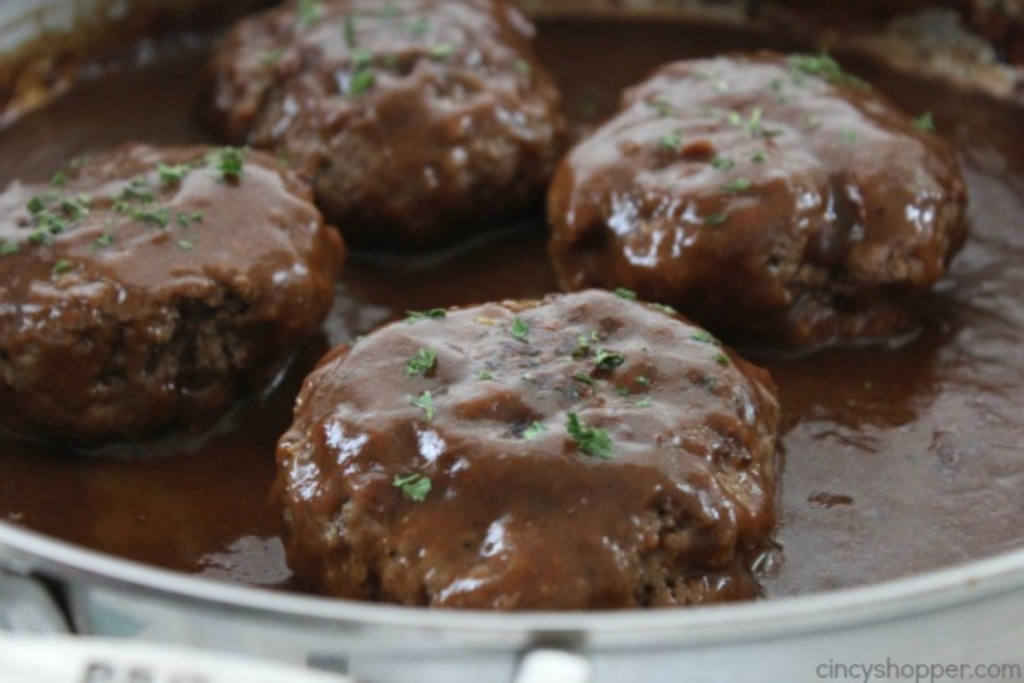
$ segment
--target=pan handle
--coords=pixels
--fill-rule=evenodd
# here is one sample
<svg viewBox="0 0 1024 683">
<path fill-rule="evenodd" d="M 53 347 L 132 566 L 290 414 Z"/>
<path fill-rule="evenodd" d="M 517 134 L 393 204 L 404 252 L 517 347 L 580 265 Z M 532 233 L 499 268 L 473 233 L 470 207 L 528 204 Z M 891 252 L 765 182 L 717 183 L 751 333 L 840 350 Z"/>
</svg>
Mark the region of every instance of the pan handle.
<svg viewBox="0 0 1024 683">
<path fill-rule="evenodd" d="M 579 655 L 559 650 L 534 650 L 527 653 L 521 662 L 514 683 L 589 683 L 592 679 L 592 665 L 587 659 Z"/>
<path fill-rule="evenodd" d="M 68 622 L 63 611 L 55 601 L 50 590 L 37 578 L 20 574 L 4 568 L 0 568 L 0 632 L 5 631 L 24 634 L 67 634 L 71 632 Z"/>
</svg>

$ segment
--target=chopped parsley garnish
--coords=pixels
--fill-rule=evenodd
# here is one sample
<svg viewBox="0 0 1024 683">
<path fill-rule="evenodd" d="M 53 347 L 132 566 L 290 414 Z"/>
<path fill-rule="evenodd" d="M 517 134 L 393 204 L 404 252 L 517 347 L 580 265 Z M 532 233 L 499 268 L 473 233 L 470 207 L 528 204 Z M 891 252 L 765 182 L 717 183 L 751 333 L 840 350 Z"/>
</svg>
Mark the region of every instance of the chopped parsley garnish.
<svg viewBox="0 0 1024 683">
<path fill-rule="evenodd" d="M 145 223 L 151 224 L 161 228 L 166 228 L 170 221 L 170 210 L 166 207 L 151 208 L 134 211 L 132 214 L 133 219 Z"/>
<path fill-rule="evenodd" d="M 751 161 L 755 163 L 763 163 L 767 161 L 767 157 L 766 152 L 762 150 L 757 150 L 751 157 Z"/>
<path fill-rule="evenodd" d="M 406 323 L 411 324 L 424 320 L 433 319 L 442 319 L 446 317 L 447 313 L 445 309 L 437 308 L 424 311 L 407 311 Z"/>
<path fill-rule="evenodd" d="M 530 425 L 523 433 L 524 440 L 534 440 L 538 438 L 547 431 L 547 427 L 542 423 L 534 420 Z"/>
<path fill-rule="evenodd" d="M 631 290 L 624 288 L 618 288 L 613 292 L 620 298 L 629 301 L 637 301 L 637 294 Z"/>
<path fill-rule="evenodd" d="M 455 46 L 450 43 L 441 43 L 430 47 L 430 56 L 437 59 L 445 59 L 451 56 L 455 51 Z"/>
<path fill-rule="evenodd" d="M 396 475 L 392 483 L 393 486 L 400 489 L 405 497 L 414 502 L 422 502 L 430 492 L 432 488 L 432 483 L 429 477 L 421 474 L 410 474 L 412 475 L 400 476 Z"/>
<path fill-rule="evenodd" d="M 194 249 L 196 245 L 193 241 L 185 239 L 181 239 L 176 242 L 176 244 L 180 250 L 186 251 L 190 251 Z"/>
<path fill-rule="evenodd" d="M 407 363 L 406 367 L 407 375 L 411 377 L 420 374 L 426 375 L 436 366 L 437 354 L 435 350 L 427 348 L 423 348 L 418 351 Z"/>
<path fill-rule="evenodd" d="M 424 411 L 424 419 L 429 422 L 433 419 L 436 409 L 431 392 L 429 391 L 424 391 L 420 396 L 412 398 L 411 401 L 412 405 Z"/>
<path fill-rule="evenodd" d="M 617 395 L 624 397 L 629 396 L 630 392 L 629 387 L 622 385 L 615 385 L 614 390 Z"/>
<path fill-rule="evenodd" d="M 348 49 L 353 50 L 358 46 L 355 17 L 350 14 L 345 16 L 344 23 L 343 34 L 346 45 Z"/>
<path fill-rule="evenodd" d="M 818 55 L 796 54 L 789 57 L 788 61 L 791 68 L 805 74 L 816 76 L 832 84 L 841 85 L 848 85 L 860 88 L 866 88 L 867 84 L 862 80 L 844 71 L 840 65 L 828 54 L 823 53 Z"/>
<path fill-rule="evenodd" d="M 690 339 L 699 343 L 707 344 L 717 346 L 721 346 L 721 342 L 708 332 L 702 330 L 691 334 Z"/>
<path fill-rule="evenodd" d="M 636 407 L 644 408 L 649 407 L 653 405 L 653 401 L 650 397 L 646 397 L 639 400 L 635 403 Z"/>
<path fill-rule="evenodd" d="M 319 0 L 299 0 L 298 5 L 298 24 L 299 28 L 304 30 L 309 28 L 316 24 L 322 17 L 322 7 Z"/>
<path fill-rule="evenodd" d="M 675 152 L 681 151 L 683 144 L 682 135 L 680 131 L 674 131 L 662 136 L 659 140 L 659 146 L 664 149 Z"/>
<path fill-rule="evenodd" d="M 348 84 L 347 95 L 354 97 L 359 96 L 372 88 L 376 81 L 375 74 L 369 68 L 365 67 L 358 67 L 352 75 Z"/>
<path fill-rule="evenodd" d="M 246 151 L 244 148 L 230 147 L 224 147 L 213 151 L 208 155 L 207 162 L 220 176 L 221 180 L 227 181 L 240 179 L 243 171 Z"/>
<path fill-rule="evenodd" d="M 64 259 L 59 259 L 54 265 L 52 269 L 52 274 L 56 276 L 70 272 L 74 267 L 71 261 Z"/>
<path fill-rule="evenodd" d="M 746 179 L 741 178 L 722 185 L 721 190 L 727 193 L 739 193 L 748 191 L 752 185 L 751 181 Z"/>
<path fill-rule="evenodd" d="M 854 131 L 849 129 L 845 129 L 840 132 L 845 142 L 849 144 L 854 144 L 858 142 L 859 138 L 858 134 Z"/>
<path fill-rule="evenodd" d="M 732 169 L 735 165 L 735 161 L 728 157 L 722 157 L 718 156 L 711 160 L 711 166 L 718 170 L 727 170 Z"/>
<path fill-rule="evenodd" d="M 919 130 L 930 133 L 935 131 L 936 129 L 933 116 L 931 112 L 926 112 L 913 121 L 913 125 Z"/>
<path fill-rule="evenodd" d="M 514 339 L 521 342 L 527 343 L 531 330 L 531 326 L 526 322 L 517 316 L 512 320 L 511 333 Z"/>
<path fill-rule="evenodd" d="M 532 74 L 532 67 L 529 61 L 522 59 L 518 59 L 515 63 L 515 67 L 518 72 L 526 77 L 530 77 Z"/>
<path fill-rule="evenodd" d="M 51 186 L 55 188 L 59 188 L 63 187 L 66 183 L 67 179 L 67 175 L 63 171 L 59 171 L 53 175 L 50 182 Z"/>
<path fill-rule="evenodd" d="M 651 382 L 649 378 L 645 375 L 641 375 L 636 378 L 636 382 L 642 386 L 648 387 Z"/>
<path fill-rule="evenodd" d="M 267 66 L 273 66 L 277 64 L 285 53 L 285 48 L 276 48 L 271 50 L 270 50 L 263 55 L 262 60 L 263 64 Z"/>
<path fill-rule="evenodd" d="M 592 331 L 586 335 L 577 335 L 577 346 L 572 355 L 573 359 L 580 359 L 588 356 L 591 350 L 592 346 L 597 344 L 600 340 L 597 331 Z"/>
<path fill-rule="evenodd" d="M 357 48 L 352 51 L 351 56 L 352 62 L 356 69 L 364 69 L 371 66 L 374 56 L 372 52 L 364 48 Z"/>
<path fill-rule="evenodd" d="M 409 32 L 415 37 L 421 38 L 427 35 L 430 29 L 430 22 L 428 18 L 424 17 L 421 17 L 409 22 Z"/>
<path fill-rule="evenodd" d="M 612 370 L 622 365 L 625 361 L 625 357 L 620 353 L 604 350 L 599 350 L 594 362 L 596 368 L 603 370 Z"/>
<path fill-rule="evenodd" d="M 667 305 L 655 303 L 649 303 L 648 307 L 653 310 L 658 311 L 665 314 L 672 315 L 678 315 L 678 311 L 672 307 Z"/>
<path fill-rule="evenodd" d="M 729 216 L 725 213 L 717 213 L 707 216 L 704 220 L 704 225 L 709 226 L 719 226 L 725 224 Z"/>
<path fill-rule="evenodd" d="M 718 354 L 715 358 L 715 362 L 724 367 L 728 367 L 731 363 L 731 362 L 728 356 L 724 354 Z"/>
<path fill-rule="evenodd" d="M 582 452 L 588 455 L 605 459 L 611 459 L 615 453 L 614 443 L 608 432 L 604 429 L 590 427 L 583 424 L 577 413 L 571 411 L 567 413 L 566 430 L 568 434 Z"/>
<path fill-rule="evenodd" d="M 0 243 L 0 255 L 4 256 L 16 254 L 20 251 L 20 245 L 16 242 L 12 241 L 2 240 Z"/>
<path fill-rule="evenodd" d="M 477 373 L 478 379 L 483 380 L 493 380 L 493 375 L 490 371 L 486 371 L 481 371 Z"/>
<path fill-rule="evenodd" d="M 204 213 L 196 211 L 191 213 L 181 212 L 177 214 L 176 219 L 179 226 L 184 229 L 191 227 L 192 223 L 202 222 L 204 218 Z"/>
<path fill-rule="evenodd" d="M 587 385 L 592 387 L 595 383 L 594 378 L 587 374 L 581 372 L 577 372 L 572 375 L 572 379 Z"/>
<path fill-rule="evenodd" d="M 93 242 L 93 246 L 98 248 L 111 246 L 115 242 L 115 237 L 113 233 L 107 232 L 102 235 Z"/>
<path fill-rule="evenodd" d="M 669 102 L 663 99 L 659 99 L 647 103 L 648 105 L 658 116 L 663 118 L 676 115 L 677 111 Z"/>
<path fill-rule="evenodd" d="M 162 182 L 167 185 L 173 185 L 180 184 L 190 171 L 191 167 L 186 164 L 171 166 L 160 163 L 157 168 L 159 176 Z"/>
</svg>

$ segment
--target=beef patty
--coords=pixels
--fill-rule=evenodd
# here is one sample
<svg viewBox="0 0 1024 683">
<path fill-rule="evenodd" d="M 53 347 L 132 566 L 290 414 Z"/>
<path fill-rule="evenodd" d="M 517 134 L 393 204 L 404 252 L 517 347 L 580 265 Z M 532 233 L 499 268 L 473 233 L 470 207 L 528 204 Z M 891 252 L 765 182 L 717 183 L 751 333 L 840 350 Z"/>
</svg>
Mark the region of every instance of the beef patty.
<svg viewBox="0 0 1024 683">
<path fill-rule="evenodd" d="M 355 344 L 334 349 L 305 382 L 291 429 L 280 440 L 278 489 L 285 503 L 287 558 L 299 578 L 318 591 L 339 597 L 447 607 L 501 609 L 590 609 L 688 605 L 755 597 L 760 590 L 752 567 L 769 552 L 775 520 L 776 439 L 780 409 L 768 374 L 739 358 L 705 332 L 669 310 L 595 290 L 572 295 L 422 313 L 384 327 Z"/>
<path fill-rule="evenodd" d="M 319 206 L 353 246 L 413 250 L 444 244 L 543 206 L 543 196 L 556 164 L 564 126 L 557 89 L 532 52 L 533 27 L 517 10 L 500 0 L 328 0 L 306 5 L 292 3 L 240 22 L 225 39 L 211 63 L 211 108 L 214 120 L 230 142 L 274 150 L 313 177 Z"/>
<path fill-rule="evenodd" d="M 13 183 L 0 197 L 0 426 L 19 433 L 88 443 L 144 437 L 171 426 L 203 427 L 246 392 L 265 387 L 297 344 L 319 327 L 333 300 L 333 282 L 344 252 L 340 236 L 325 225 L 304 184 L 266 155 L 230 148 L 185 147 L 161 149 L 134 144 L 75 163 L 46 186 Z"/>
<path fill-rule="evenodd" d="M 720 334 L 776 345 L 809 348 L 839 341 L 887 338 L 914 329 L 914 303 L 940 278 L 965 239 L 965 187 L 953 149 L 933 133 L 930 116 L 912 120 L 870 86 L 846 73 L 827 56 L 759 54 L 673 63 L 625 93 L 620 111 L 579 145 L 563 160 L 548 197 L 552 230 L 551 253 L 562 284 L 567 289 L 626 286 L 649 299 L 670 304 Z"/>
</svg>

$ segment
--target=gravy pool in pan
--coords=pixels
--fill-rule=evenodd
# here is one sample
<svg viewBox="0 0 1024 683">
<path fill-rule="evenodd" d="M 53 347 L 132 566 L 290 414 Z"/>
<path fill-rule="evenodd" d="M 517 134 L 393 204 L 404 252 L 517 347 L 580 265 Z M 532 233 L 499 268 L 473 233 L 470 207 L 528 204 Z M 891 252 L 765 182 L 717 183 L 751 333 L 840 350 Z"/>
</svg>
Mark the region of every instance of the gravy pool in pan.
<svg viewBox="0 0 1024 683">
<path fill-rule="evenodd" d="M 1014 222 L 1024 212 L 1022 118 L 1010 106 L 920 83 L 854 63 L 848 66 L 880 87 L 913 115 L 931 110 L 940 132 L 958 145 L 971 196 L 970 239 L 948 277 L 922 305 L 920 333 L 902 346 L 835 349 L 797 360 L 753 355 L 778 382 L 783 409 L 782 440 L 786 452 L 779 535 L 786 560 L 764 579 L 768 597 L 803 594 L 876 582 L 952 565 L 1019 547 L 1024 505 L 1017 494 L 1024 479 L 1022 406 L 1024 402 L 1024 269 L 1024 240 Z M 417 258 L 354 253 L 338 285 L 334 308 L 321 336 L 305 346 L 276 390 L 244 405 L 204 439 L 167 439 L 143 446 L 113 447 L 86 456 L 57 446 L 6 439 L 0 446 L 0 512 L 4 520 L 88 547 L 178 571 L 279 590 L 294 590 L 280 542 L 280 512 L 269 503 L 276 440 L 287 428 L 299 382 L 328 347 L 352 338 L 405 311 L 509 298 L 531 300 L 557 288 L 546 255 L 547 236 L 541 216 L 460 248 Z M 0 182 L 46 179 L 72 157 L 130 141 L 180 144 L 216 141 L 195 119 L 200 73 L 207 53 L 173 51 L 145 66 L 121 70 L 85 81 L 64 98 L 0 132 Z M 760 36 L 708 26 L 563 20 L 541 21 L 537 48 L 562 88 L 577 132 L 611 112 L 621 91 L 665 62 L 741 49 L 786 48 Z"/>
</svg>

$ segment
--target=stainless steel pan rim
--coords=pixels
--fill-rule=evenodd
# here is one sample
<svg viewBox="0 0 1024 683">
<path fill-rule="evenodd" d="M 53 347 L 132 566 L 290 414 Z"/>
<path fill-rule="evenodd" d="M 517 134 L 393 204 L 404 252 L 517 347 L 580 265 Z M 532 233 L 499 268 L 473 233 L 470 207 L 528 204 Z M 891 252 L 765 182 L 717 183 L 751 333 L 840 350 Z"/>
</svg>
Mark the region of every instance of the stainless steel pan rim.
<svg viewBox="0 0 1024 683">
<path fill-rule="evenodd" d="M 78 585 L 86 584 L 170 602 L 185 607 L 189 602 L 239 615 L 270 616 L 315 626 L 317 622 L 375 628 L 460 632 L 486 640 L 515 633 L 552 634 L 585 632 L 590 646 L 648 647 L 673 643 L 705 644 L 770 639 L 885 622 L 1024 590 L 1024 549 L 955 567 L 868 586 L 763 602 L 680 609 L 561 613 L 555 612 L 494 613 L 458 610 L 436 610 L 367 603 L 267 591 L 221 583 L 130 562 L 67 544 L 0 522 L 0 563 L 35 576 Z"/>
</svg>

